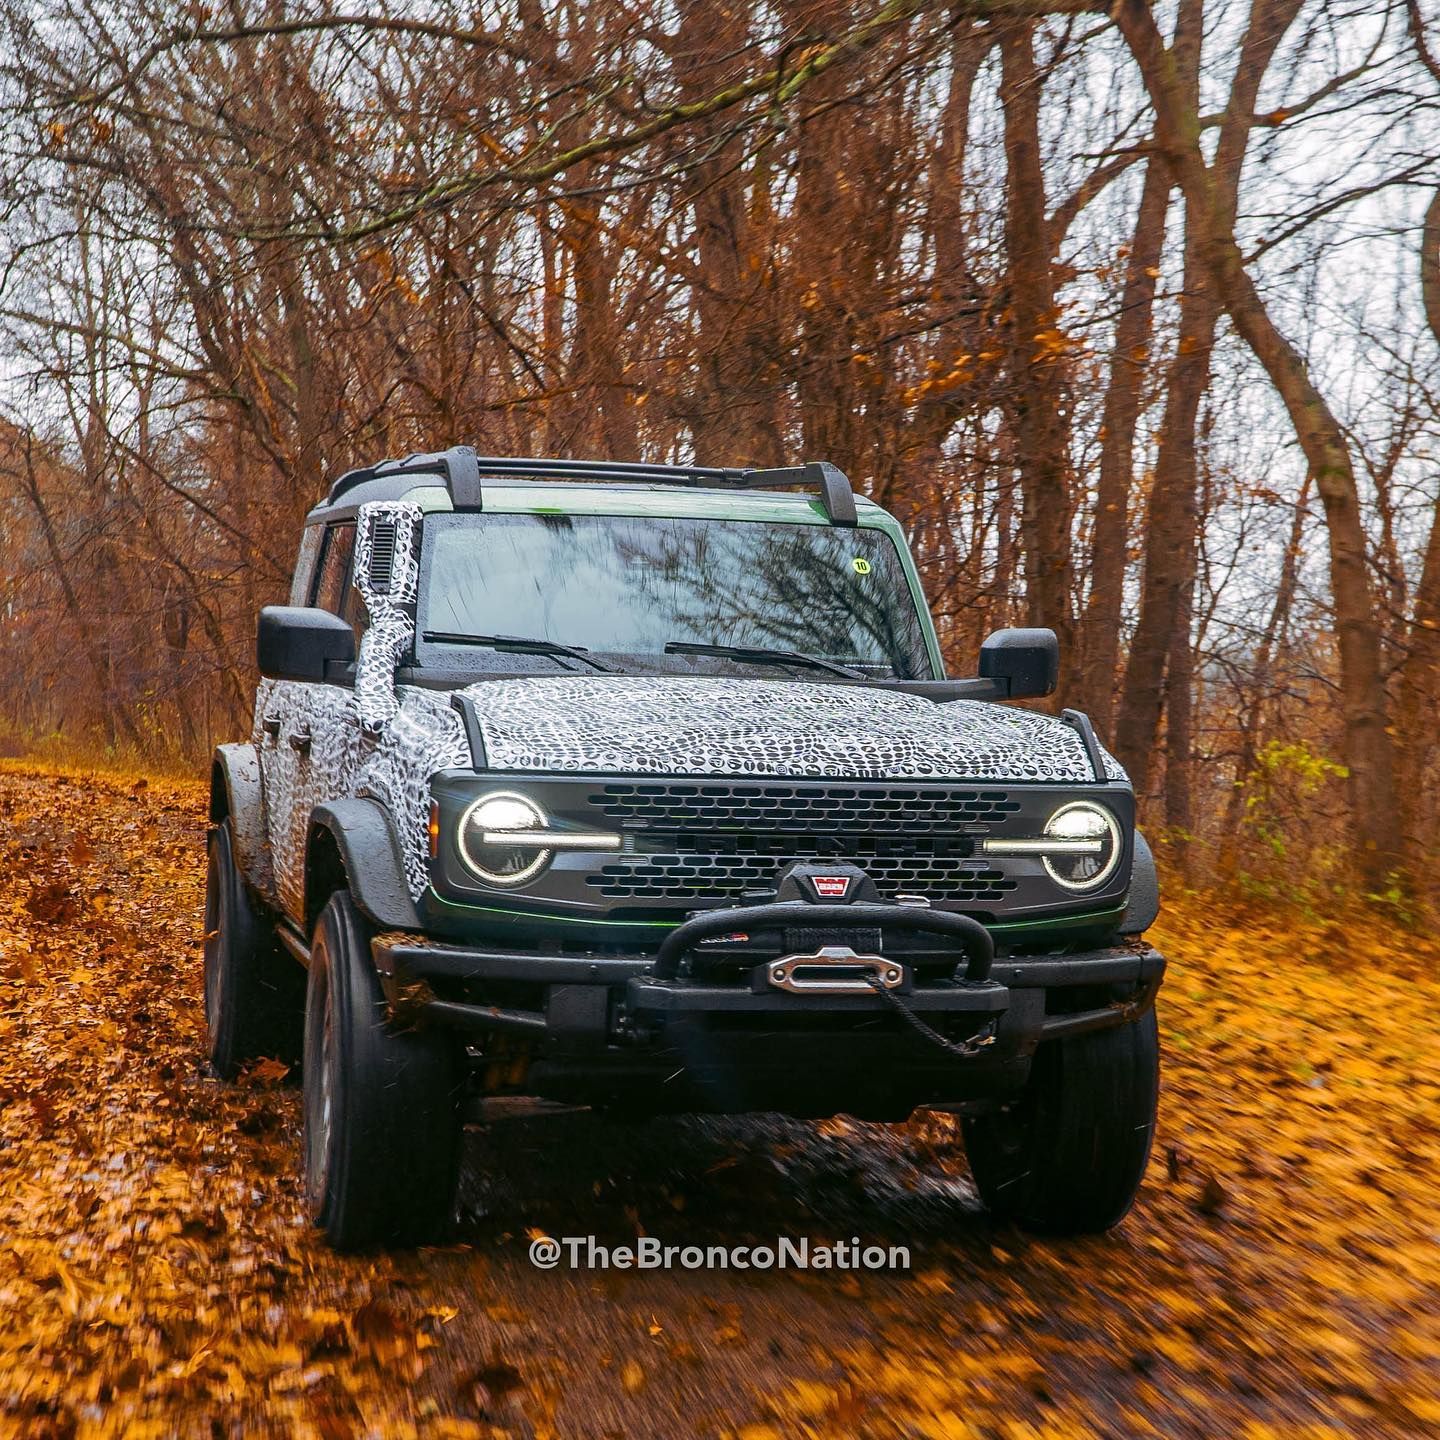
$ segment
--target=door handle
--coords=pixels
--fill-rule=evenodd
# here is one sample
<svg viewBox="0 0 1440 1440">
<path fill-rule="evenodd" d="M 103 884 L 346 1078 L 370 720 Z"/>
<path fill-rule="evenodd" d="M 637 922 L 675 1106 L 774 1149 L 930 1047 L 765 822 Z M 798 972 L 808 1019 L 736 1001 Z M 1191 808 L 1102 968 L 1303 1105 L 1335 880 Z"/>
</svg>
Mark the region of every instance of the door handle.
<svg viewBox="0 0 1440 1440">
<path fill-rule="evenodd" d="M 277 716 L 267 715 L 262 718 L 261 728 L 263 732 L 272 739 L 278 737 L 281 727 L 281 719 Z"/>
<path fill-rule="evenodd" d="M 309 731 L 295 731 L 288 738 L 289 745 L 299 754 L 308 754 L 312 743 L 312 737 Z"/>
</svg>

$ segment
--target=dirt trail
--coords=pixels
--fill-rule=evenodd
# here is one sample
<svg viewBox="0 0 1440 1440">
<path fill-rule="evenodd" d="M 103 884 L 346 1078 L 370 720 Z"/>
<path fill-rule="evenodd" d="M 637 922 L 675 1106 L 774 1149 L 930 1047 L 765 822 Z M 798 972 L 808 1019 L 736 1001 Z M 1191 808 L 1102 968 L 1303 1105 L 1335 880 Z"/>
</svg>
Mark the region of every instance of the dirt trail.
<svg viewBox="0 0 1440 1440">
<path fill-rule="evenodd" d="M 1357 949 L 1344 931 L 1184 905 L 1168 915 L 1160 939 L 1175 961 L 1161 1011 L 1167 1058 L 1161 1141 L 1138 1210 L 1112 1238 L 1047 1244 L 992 1226 L 976 1207 L 948 1121 L 903 1127 L 708 1120 L 615 1125 L 581 1114 L 500 1122 L 471 1135 L 459 1245 L 445 1250 L 341 1259 L 304 1228 L 298 1189 L 298 1093 L 264 1067 L 235 1088 L 211 1080 L 201 1066 L 200 955 L 203 795 L 198 787 L 8 767 L 0 783 L 0 1434 L 31 1436 L 647 1436 L 878 1436 L 960 1437 L 1409 1435 L 1440 1434 L 1440 950 L 1408 940 Z M 913 1268 L 893 1273 L 537 1270 L 526 1253 L 535 1233 L 631 1245 L 642 1232 L 673 1245 L 768 1244 L 783 1236 L 910 1246 Z"/>
</svg>

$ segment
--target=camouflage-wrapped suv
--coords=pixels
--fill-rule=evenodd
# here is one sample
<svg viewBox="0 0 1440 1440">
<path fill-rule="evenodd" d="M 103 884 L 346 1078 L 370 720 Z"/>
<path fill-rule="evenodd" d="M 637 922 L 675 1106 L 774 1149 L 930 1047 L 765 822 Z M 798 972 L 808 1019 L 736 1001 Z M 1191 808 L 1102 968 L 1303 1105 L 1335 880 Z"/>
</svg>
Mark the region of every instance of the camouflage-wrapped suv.
<svg viewBox="0 0 1440 1440">
<path fill-rule="evenodd" d="M 453 1208 L 462 1126 L 485 1097 L 529 1095 L 629 1112 L 766 1110 L 899 1121 L 921 1105 L 959 1112 L 979 1194 L 995 1213 L 1047 1230 L 1102 1230 L 1127 1212 L 1148 1158 L 1158 1083 L 1154 999 L 1165 961 L 1138 939 L 1158 908 L 1152 857 L 1135 827 L 1132 788 L 1080 713 L 1051 716 L 998 703 L 1053 691 L 1058 663 L 1051 631 L 1001 630 L 983 645 L 978 678 L 949 680 L 900 526 L 827 464 L 763 471 L 478 457 L 463 447 L 347 473 L 307 519 L 289 604 L 261 611 L 255 724 L 249 742 L 219 747 L 213 767 L 204 978 L 211 1062 L 227 1077 L 258 1055 L 303 1056 L 306 1185 L 314 1218 L 335 1245 L 422 1241 L 442 1234 Z"/>
</svg>

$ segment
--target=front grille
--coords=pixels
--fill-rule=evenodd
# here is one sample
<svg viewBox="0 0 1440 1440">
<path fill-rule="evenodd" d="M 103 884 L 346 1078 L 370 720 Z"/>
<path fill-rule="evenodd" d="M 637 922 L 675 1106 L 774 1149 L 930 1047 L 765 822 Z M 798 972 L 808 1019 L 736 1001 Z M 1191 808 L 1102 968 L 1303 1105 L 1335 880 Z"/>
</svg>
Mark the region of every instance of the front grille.
<svg viewBox="0 0 1440 1440">
<path fill-rule="evenodd" d="M 678 853 L 645 855 L 606 865 L 597 873 L 586 877 L 586 883 L 610 898 L 655 899 L 727 900 L 773 886 L 778 872 L 795 861 L 860 863 L 886 898 L 913 892 L 962 903 L 994 904 L 1017 887 L 1017 882 L 994 868 L 976 868 L 976 862 L 956 857 L 929 855 L 857 856 L 853 853 L 821 855 L 798 853 L 783 855 Z"/>
<path fill-rule="evenodd" d="M 589 802 L 613 825 L 634 837 L 635 852 L 586 876 L 586 885 L 612 899 L 726 901 L 773 887 L 779 872 L 797 861 L 858 864 L 872 877 L 884 898 L 911 892 L 962 903 L 991 907 L 1018 886 L 1016 880 L 974 856 L 974 837 L 1020 811 L 1021 805 L 1004 790 L 959 789 L 942 786 L 835 785 L 830 783 L 636 781 L 606 783 L 590 791 Z"/>
<path fill-rule="evenodd" d="M 824 784 L 808 787 L 775 784 L 733 783 L 635 782 L 606 784 L 589 795 L 590 802 L 616 824 L 626 829 L 657 828 L 668 830 L 756 830 L 811 834 L 842 831 L 848 833 L 890 831 L 902 821 L 905 831 L 952 832 L 964 826 L 993 824 L 1020 811 L 1021 805 L 1003 790 L 926 789 L 884 786 L 849 787 Z"/>
<path fill-rule="evenodd" d="M 912 894 L 1002 923 L 1080 907 L 1076 896 L 1059 889 L 1036 858 L 984 855 L 983 839 L 1037 837 L 1059 805 L 1091 796 L 1113 807 L 1124 831 L 1134 822 L 1129 787 L 1088 787 L 896 777 L 870 781 L 855 777 L 711 776 L 495 773 L 477 777 L 455 773 L 431 782 L 442 806 L 442 848 L 431 869 L 437 894 L 454 899 L 563 917 L 602 916 L 620 926 L 773 896 L 780 874 L 797 862 L 856 865 L 870 877 L 882 901 Z M 529 885 L 500 900 L 465 867 L 452 838 L 459 815 L 484 787 L 522 790 L 561 828 L 619 833 L 621 843 L 609 851 L 561 853 Z M 1128 884 L 1128 863 L 1092 898 L 1095 906 L 1119 899 Z"/>
</svg>

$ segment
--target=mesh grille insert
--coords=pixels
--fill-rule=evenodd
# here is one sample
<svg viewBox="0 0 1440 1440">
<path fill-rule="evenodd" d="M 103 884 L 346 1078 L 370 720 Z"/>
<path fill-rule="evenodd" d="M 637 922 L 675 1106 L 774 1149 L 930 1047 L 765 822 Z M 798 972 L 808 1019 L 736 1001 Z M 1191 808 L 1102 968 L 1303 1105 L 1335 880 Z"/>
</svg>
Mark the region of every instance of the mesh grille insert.
<svg viewBox="0 0 1440 1440">
<path fill-rule="evenodd" d="M 865 869 L 885 898 L 909 892 L 977 906 L 994 906 L 1019 887 L 1017 880 L 974 855 L 974 833 L 1001 823 L 1023 807 L 1003 789 L 964 789 L 936 786 L 634 780 L 596 784 L 587 797 L 612 825 L 634 837 L 635 853 L 601 867 L 585 883 L 612 899 L 724 901 L 771 887 L 782 869 L 797 861 L 854 863 Z"/>
<path fill-rule="evenodd" d="M 903 787 L 845 786 L 805 788 L 780 784 L 753 785 L 718 783 L 607 783 L 588 798 L 615 823 L 626 829 L 779 831 L 801 833 L 893 831 L 899 821 L 907 832 L 953 831 L 965 825 L 992 824 L 1022 809 L 1004 790 L 927 790 Z"/>
<path fill-rule="evenodd" d="M 678 854 L 649 855 L 606 865 L 586 882 L 608 897 L 659 899 L 734 899 L 748 890 L 762 889 L 772 884 L 778 869 L 799 859 L 824 863 L 838 861 L 846 857 L 793 854 L 785 856 Z M 958 903 L 995 903 L 1017 887 L 1017 882 L 994 868 L 977 869 L 973 862 L 922 855 L 866 858 L 860 863 L 884 894 L 926 892 Z"/>
</svg>

